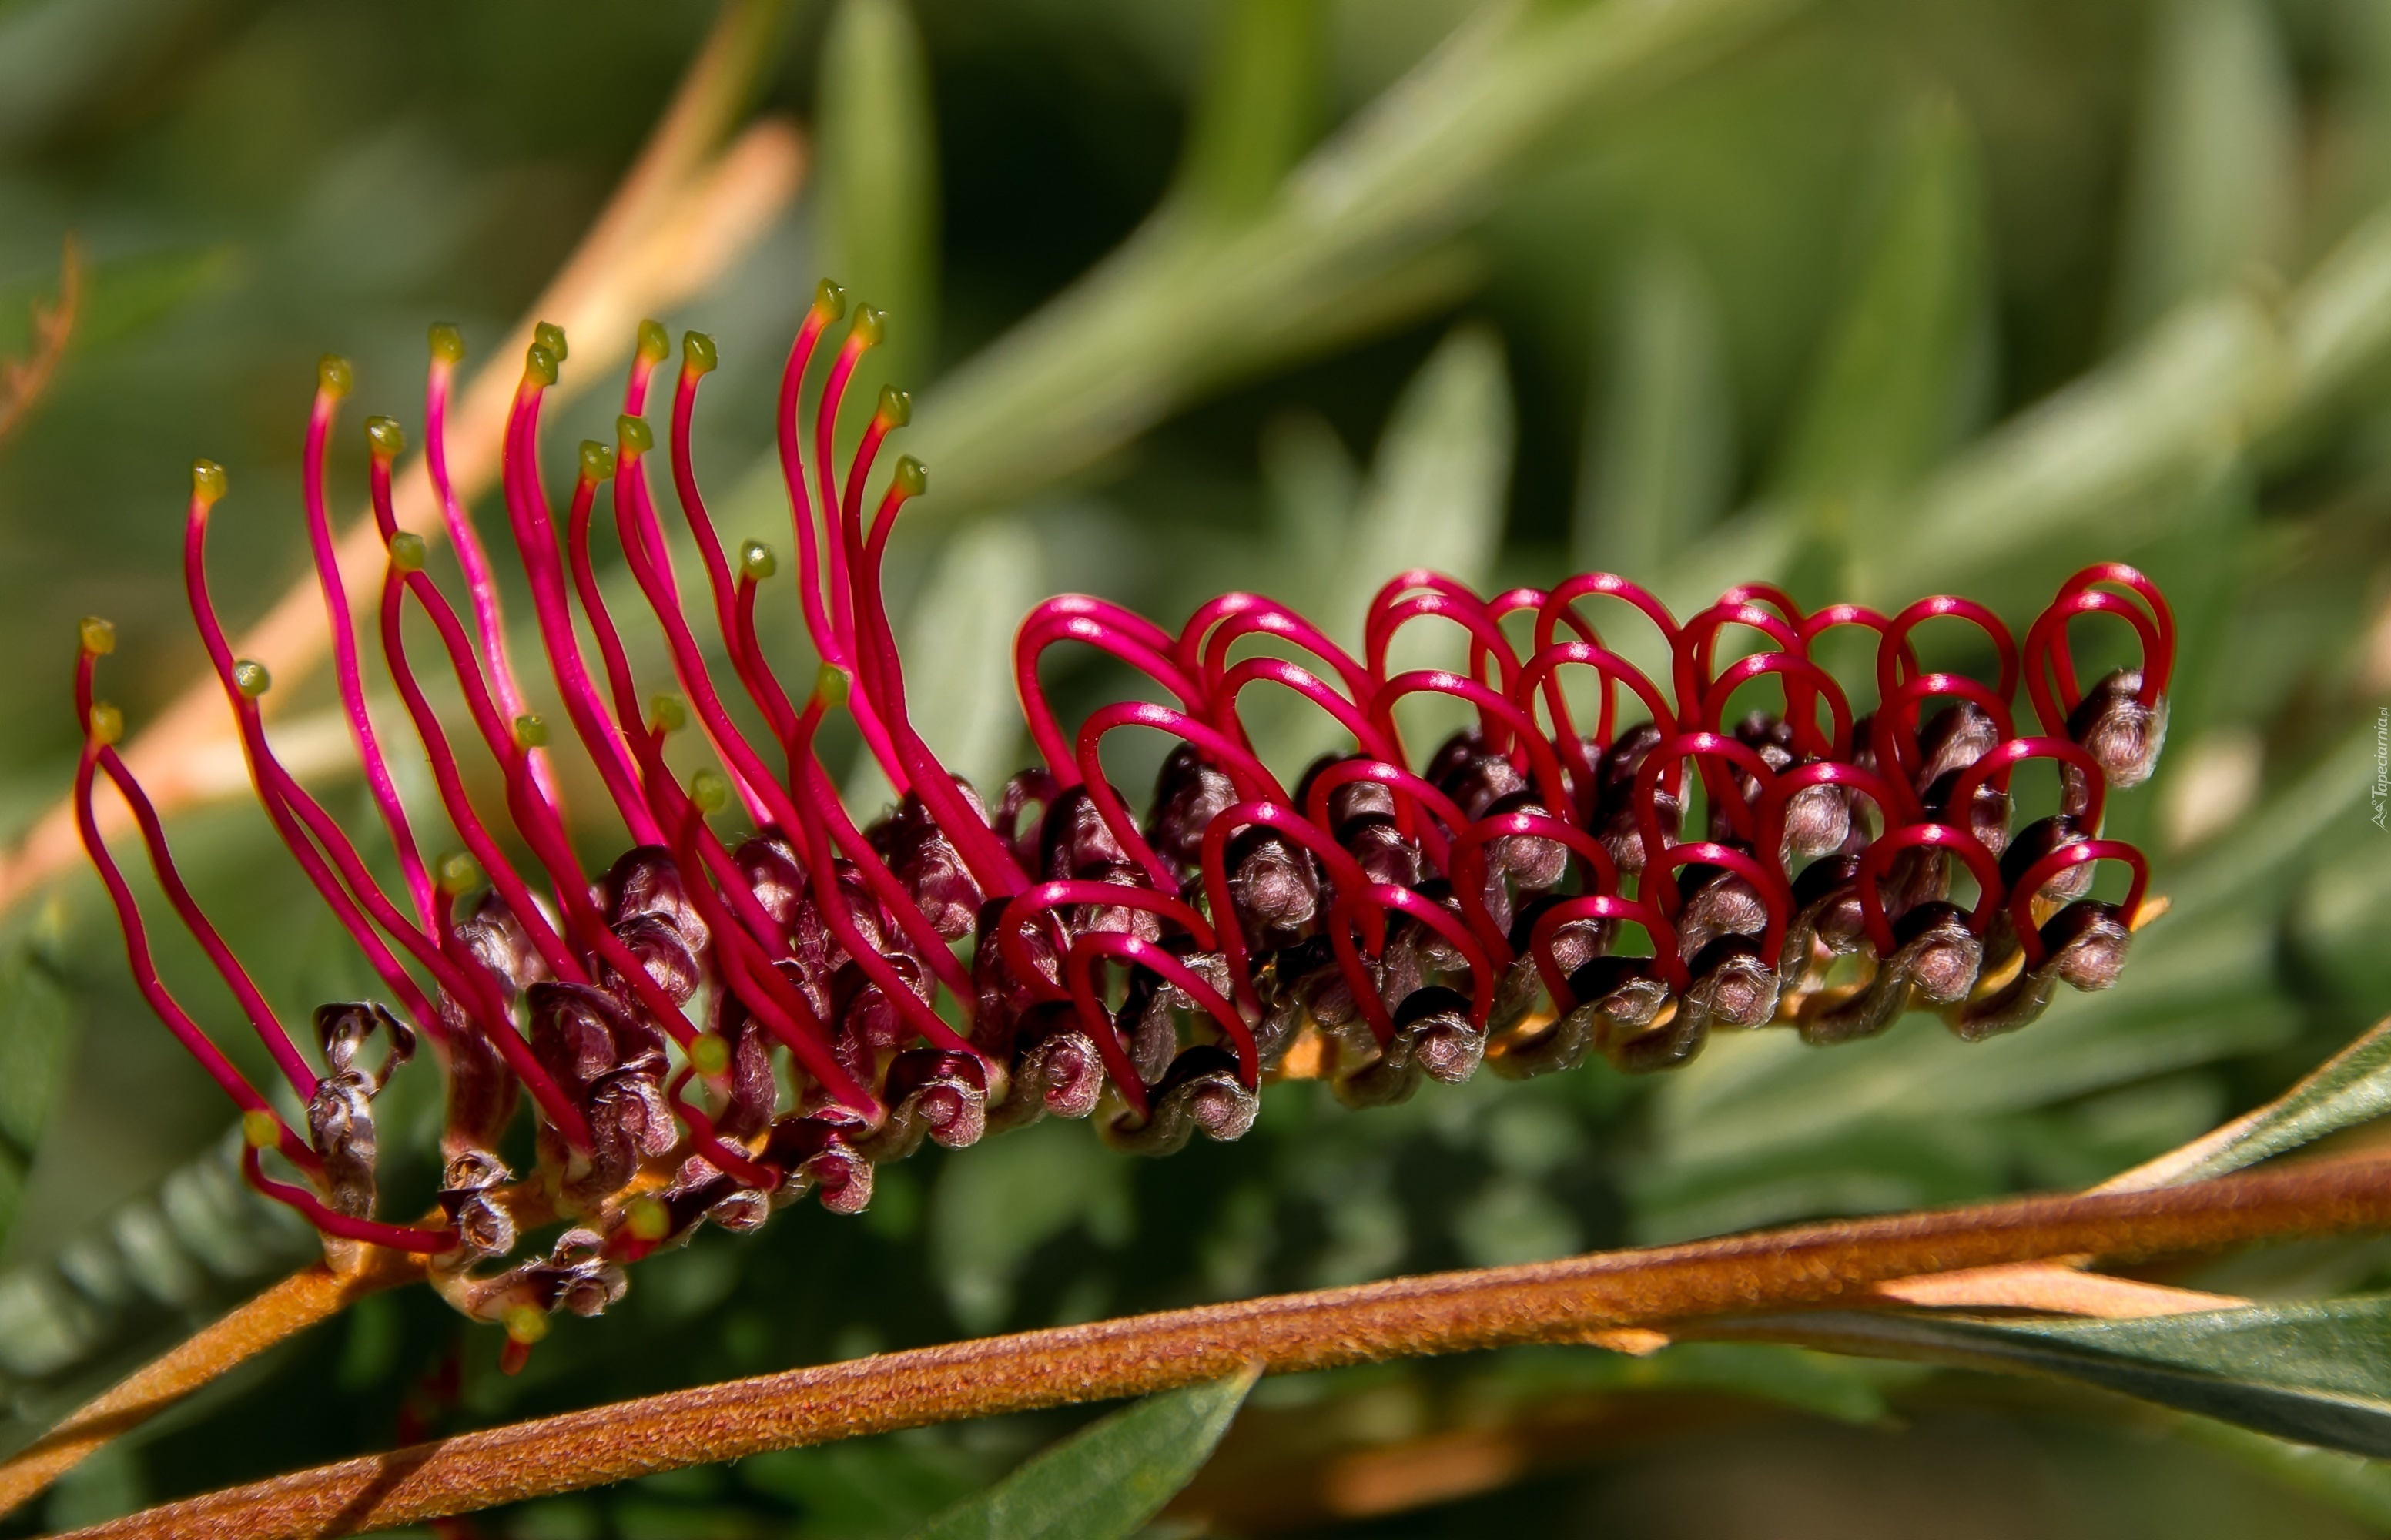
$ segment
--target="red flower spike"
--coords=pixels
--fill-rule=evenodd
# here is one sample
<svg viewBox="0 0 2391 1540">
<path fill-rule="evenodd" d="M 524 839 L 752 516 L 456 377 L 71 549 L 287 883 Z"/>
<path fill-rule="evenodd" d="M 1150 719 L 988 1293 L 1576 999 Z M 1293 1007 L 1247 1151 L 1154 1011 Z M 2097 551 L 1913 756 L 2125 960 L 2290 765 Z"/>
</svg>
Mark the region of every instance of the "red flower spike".
<svg viewBox="0 0 2391 1540">
<path fill-rule="evenodd" d="M 883 391 L 851 457 L 834 455 L 843 396 L 883 317 L 859 306 L 806 424 L 807 379 L 846 301 L 824 284 L 791 346 L 776 415 L 800 607 L 820 664 L 802 692 L 777 676 L 757 638 L 780 563 L 760 540 L 727 543 L 706 510 L 691 444 L 713 341 L 690 332 L 671 395 L 668 465 L 730 664 L 768 734 L 742 731 L 687 617 L 648 479 L 646 407 L 669 339 L 642 322 L 614 446 L 585 443 L 561 529 L 537 469 L 539 406 L 565 355 L 562 333 L 541 329 L 506 424 L 503 485 L 511 536 L 562 708 L 634 844 L 599 884 L 581 865 L 552 786 L 546 727 L 524 708 L 501 636 L 496 574 L 447 483 L 444 419 L 462 338 L 434 328 L 425 454 L 471 601 L 452 608 L 393 511 L 399 425 L 368 421 L 372 508 L 389 552 L 379 615 L 384 660 L 463 855 L 424 861 L 373 724 L 321 492 L 330 428 L 349 371 L 328 359 L 309 420 L 303 505 L 333 636 L 334 685 L 407 890 L 394 902 L 348 836 L 276 760 L 259 710 L 265 669 L 233 655 L 208 595 L 202 555 L 222 472 L 201 465 L 185 537 L 191 607 L 276 831 L 451 1076 L 445 1225 L 376 1220 L 370 1152 L 356 1125 L 405 1046 L 370 1076 L 351 1059 L 391 1014 L 369 1002 L 324 1008 L 319 1077 L 182 881 L 150 803 L 113 747 L 123 719 L 91 692 L 109 628 L 86 622 L 76 676 L 78 825 L 116 911 L 143 997 L 244 1113 L 250 1181 L 308 1217 L 331 1242 L 420 1251 L 459 1309 L 506 1327 L 515 1365 L 559 1306 L 592 1314 L 620 1295 L 622 1268 L 710 1222 L 741 1232 L 806 1194 L 844 1213 L 869 1202 L 873 1162 L 1047 1115 L 1089 1116 L 1107 1079 L 1104 1136 L 1150 1154 L 1244 1132 L 1276 1067 L 1320 1064 L 1350 1106 L 1391 1102 L 1493 1061 L 1506 1077 L 1561 1069 L 1596 1049 L 1633 1071 L 1683 1063 L 1713 1029 L 1793 1022 L 1815 1042 L 1873 1031 L 1923 1002 L 1969 1040 L 2033 1019 L 2062 981 L 2087 990 L 2114 981 L 2148 879 L 2140 853 L 2098 835 L 2111 784 L 2144 777 L 2163 735 L 2174 619 L 2147 578 L 2112 563 L 2073 576 L 2017 646 L 1999 616 L 1948 595 L 1885 614 L 1845 603 L 1808 611 L 1765 583 L 1736 587 L 1684 623 L 1631 579 L 1595 573 L 1485 596 L 1434 572 L 1399 573 L 1371 602 L 1357 654 L 1265 595 L 1220 595 L 1173 631 L 1102 599 L 1050 598 L 1023 621 L 1014 662 L 1027 727 L 1045 761 L 986 802 L 950 774 L 912 723 L 881 568 L 898 518 L 926 475 L 901 457 L 872 501 L 876 467 L 911 414 L 902 392 Z M 102 776 L 127 800 L 165 896 L 310 1111 L 304 1132 L 283 1123 L 159 978 L 133 890 L 99 837 L 93 801 Z M 428 620 L 505 794 L 505 828 L 485 821 L 407 651 L 407 604 Z M 618 540 L 681 692 L 648 699 L 594 569 L 589 524 L 608 483 Z M 1261 682 L 1299 695 L 1351 742 L 1310 768 L 1264 764 L 1242 715 Z M 1088 645 L 1142 676 L 1154 693 L 1059 722 L 1039 671 L 1061 641 Z M 845 707 L 903 800 L 859 828 L 816 748 L 825 714 Z M 1144 821 L 1103 772 L 1104 739 L 1134 725 L 1175 740 Z M 2141 666 L 2085 687 L 2069 651 L 2068 621 L 2096 612 L 2124 618 L 2142 641 Z M 1942 617 L 1968 622 L 1993 644 L 1996 681 L 1922 669 L 1912 633 Z M 1400 701 L 1423 692 L 1463 702 L 1475 724 L 1415 764 L 1394 721 Z M 1812 654 L 1826 631 L 1874 632 L 1872 714 Z M 2009 783 L 2029 760 L 2055 762 L 2066 814 L 2012 832 Z M 519 1185 L 491 1152 L 520 1099 L 531 1107 L 539 1168 Z M 1458 666 L 1389 671 L 1398 635 L 1439 619 Z M 1671 666 L 1655 679 L 1607 642 L 1597 617 L 1657 630 Z M 515 1205 L 548 1193 L 575 1224 L 546 1254 L 503 1259 L 543 1211 Z M 666 734 L 692 719 L 721 763 L 682 782 L 664 756 Z M 2099 861 L 2133 870 L 2124 906 L 2081 898 Z M 1851 954 L 1874 971 L 1856 993 L 1822 994 L 1826 960 Z M 1725 721 L 1738 690 L 1767 676 L 1784 706 Z M 2015 943 L 2026 967 L 2000 987 L 1975 986 L 1986 955 Z M 1590 667 L 1595 731 L 1581 732 L 1564 680 Z M 2011 703 L 2023 679 L 2045 732 L 2017 737 Z M 1970 913 L 1946 901 L 1957 857 L 1978 893 Z M 1681 827 L 1698 778 L 1710 826 Z M 1253 654 L 1249 638 L 1293 646 L 1303 659 Z M 753 835 L 717 834 L 735 800 Z M 1614 950 L 1632 925 L 1652 955 Z M 301 1180 L 265 1171 L 270 1146 Z"/>
</svg>

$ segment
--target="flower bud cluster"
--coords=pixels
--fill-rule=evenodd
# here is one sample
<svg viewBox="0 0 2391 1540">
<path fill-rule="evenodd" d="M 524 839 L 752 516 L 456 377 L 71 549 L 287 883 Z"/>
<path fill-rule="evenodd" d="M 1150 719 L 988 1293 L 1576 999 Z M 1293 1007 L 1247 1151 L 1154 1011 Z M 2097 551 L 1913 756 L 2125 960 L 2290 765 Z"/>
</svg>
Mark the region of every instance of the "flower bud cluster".
<svg viewBox="0 0 2391 1540">
<path fill-rule="evenodd" d="M 389 554 L 374 612 L 381 655 L 459 849 L 427 859 L 381 745 L 323 495 L 326 435 L 352 374 L 328 359 L 309 423 L 304 498 L 342 703 L 404 890 L 386 890 L 346 831 L 279 765 L 262 726 L 268 669 L 234 654 L 208 595 L 203 545 L 225 473 L 202 462 L 185 522 L 188 598 L 266 812 L 388 996 L 318 1010 L 310 1061 L 186 889 L 93 680 L 113 630 L 86 621 L 77 678 L 79 819 L 149 1003 L 242 1109 L 251 1182 L 309 1215 L 331 1246 L 407 1249 L 459 1309 L 507 1328 L 515 1363 L 558 1309 L 593 1314 L 621 1296 L 626 1264 L 710 1223 L 738 1232 L 807 1195 L 843 1213 L 869 1203 L 875 1163 L 1048 1116 L 1094 1119 L 1106 1141 L 1153 1154 L 1245 1132 L 1268 1077 L 1315 1075 L 1353 1106 L 1402 1101 L 1427 1081 L 1541 1074 L 1599 1055 L 1630 1071 L 1684 1063 L 1715 1028 L 1785 1023 L 1821 1043 L 1869 1033 L 1922 1006 L 1971 1039 L 2032 1021 L 2061 984 L 2104 989 L 2121 967 L 2146 881 L 2141 856 L 2100 831 L 2108 791 L 2147 779 L 2164 736 L 2173 619 L 2154 587 L 2113 563 L 2077 574 L 2018 643 L 1996 615 L 1963 599 L 1926 599 L 1892 616 L 1850 604 L 1806 614 L 1780 590 L 1749 585 L 1684 622 L 1630 580 L 1598 574 L 1486 598 L 1431 572 L 1400 575 L 1373 602 L 1358 657 L 1286 607 L 1247 592 L 1209 601 L 1177 633 L 1094 598 L 1050 599 L 1024 621 L 1015 658 L 1026 720 L 1043 761 L 985 798 L 943 766 L 912 724 L 880 578 L 889 532 L 926 475 L 901 459 L 865 514 L 876 457 L 911 403 L 885 390 L 843 464 L 834 448 L 847 386 L 883 321 L 860 308 L 832 353 L 808 421 L 799 398 L 846 302 L 824 283 L 789 355 L 777 413 L 799 602 L 818 661 L 795 694 L 758 644 L 755 606 L 782 563 L 759 539 L 725 551 L 688 453 L 696 395 L 718 357 L 711 339 L 685 338 L 663 451 L 705 591 L 687 596 L 650 486 L 648 399 L 669 339 L 642 324 L 614 445 L 584 444 L 570 502 L 554 506 L 536 467 L 539 407 L 568 357 L 562 330 L 536 333 L 506 429 L 502 498 L 559 715 L 533 712 L 516 676 L 489 556 L 447 480 L 443 430 L 459 335 L 434 328 L 422 459 L 445 529 L 401 530 L 393 485 L 406 434 L 387 417 L 367 424 L 373 510 Z M 104 776 L 130 806 L 165 896 L 242 1007 L 286 1084 L 279 1098 L 250 1083 L 157 976 L 138 905 L 100 836 L 93 799 Z M 444 1068 L 447 1095 L 437 1210 L 412 1225 L 376 1218 L 374 1098 L 420 1039 Z M 1352 746 L 1286 782 L 1258 756 L 1240 706 L 1265 681 L 1325 712 Z M 1108 705 L 1067 733 L 1046 701 L 1040 662 L 1060 641 L 1087 644 L 1146 676 L 1159 698 Z M 592 563 L 601 492 L 625 563 L 671 661 L 674 692 L 644 694 Z M 584 755 L 628 836 L 608 871 L 581 867 L 551 756 Z M 899 796 L 877 822 L 854 823 L 816 749 L 831 713 L 843 712 Z M 1131 727 L 1173 741 L 1143 817 L 1105 776 L 1106 740 Z M 1929 620 L 1971 625 L 1998 666 L 1996 684 L 1921 667 L 1912 635 Z M 2140 665 L 2081 683 L 2069 622 L 2098 611 L 2134 628 Z M 1875 634 L 1874 709 L 1859 715 L 1813 646 L 1840 627 Z M 1457 701 L 1470 724 L 1423 757 L 1407 750 L 1397 707 L 1421 695 Z M 1461 629 L 1466 669 L 1397 668 L 1403 632 L 1431 619 Z M 461 724 L 435 713 L 408 650 L 428 629 L 464 704 Z M 504 822 L 476 809 L 453 731 L 498 771 Z M 2022 819 L 2012 783 L 2032 760 L 2053 767 L 2057 811 Z M 450 540 L 469 598 L 461 614 L 426 568 L 426 533 Z M 537 1133 L 533 1169 L 518 1173 L 498 1152 L 526 1107 Z M 2088 896 L 2098 861 L 2131 870 L 2122 904 Z M 694 727 L 709 764 L 684 774 L 666 742 Z M 717 644 L 702 647 L 687 615 L 710 608 Z M 1726 719 L 1747 686 L 1775 705 Z M 1598 601 L 1635 640 L 1604 640 Z"/>
</svg>

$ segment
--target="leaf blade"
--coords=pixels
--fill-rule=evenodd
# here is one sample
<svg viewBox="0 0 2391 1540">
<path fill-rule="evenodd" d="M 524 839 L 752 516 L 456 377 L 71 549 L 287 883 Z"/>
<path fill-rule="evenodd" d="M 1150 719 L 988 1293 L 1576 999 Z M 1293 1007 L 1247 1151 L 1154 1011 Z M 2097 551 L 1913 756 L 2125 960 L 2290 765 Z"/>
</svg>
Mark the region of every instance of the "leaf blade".
<svg viewBox="0 0 2391 1540">
<path fill-rule="evenodd" d="M 1132 1534 L 1185 1485 L 1207 1460 L 1260 1374 L 1257 1364 L 1239 1375 L 1157 1394 L 1106 1417 L 1039 1456 L 995 1486 L 933 1521 L 916 1540 L 1038 1540 L 1046 1536 L 1068 1536 L 1072 1540 L 1113 1540 Z"/>
</svg>

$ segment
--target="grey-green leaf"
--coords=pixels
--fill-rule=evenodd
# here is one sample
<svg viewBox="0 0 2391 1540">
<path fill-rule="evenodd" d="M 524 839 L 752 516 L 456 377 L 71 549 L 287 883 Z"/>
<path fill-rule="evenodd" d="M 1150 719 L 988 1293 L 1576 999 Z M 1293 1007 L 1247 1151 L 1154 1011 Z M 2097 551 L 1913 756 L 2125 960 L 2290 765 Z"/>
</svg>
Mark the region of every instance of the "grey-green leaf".
<svg viewBox="0 0 2391 1540">
<path fill-rule="evenodd" d="M 832 276 L 847 286 L 850 299 L 889 311 L 890 324 L 879 367 L 894 383 L 912 385 L 932 355 L 939 215 L 935 123 L 927 67 L 920 36 L 905 0 L 841 0 L 824 40 L 817 122 L 821 150 L 821 204 L 824 220 L 824 257 Z"/>
<path fill-rule="evenodd" d="M 2377 1457 L 2391 1456 L 2391 1296 L 2377 1295 L 2122 1321 L 2016 1323 L 1954 1319 L 1891 1313 L 1830 1312 L 1735 1322 L 1719 1334 L 1785 1341 L 1857 1355 L 1897 1358 L 2074 1380 L 2316 1446 Z"/>
<path fill-rule="evenodd" d="M 937 1518 L 920 1534 L 919 1540 L 1111 1540 L 1134 1534 L 1188 1482 L 1206 1462 L 1260 1375 L 1258 1365 L 1238 1375 L 1156 1395 L 1106 1417 L 1034 1458 L 991 1489 Z"/>
<path fill-rule="evenodd" d="M 4 1244 L 20 1204 L 32 1161 L 65 1068 L 78 1021 L 73 1003 L 47 951 L 36 940 L 19 938 L 0 960 L 0 1242 Z"/>
</svg>

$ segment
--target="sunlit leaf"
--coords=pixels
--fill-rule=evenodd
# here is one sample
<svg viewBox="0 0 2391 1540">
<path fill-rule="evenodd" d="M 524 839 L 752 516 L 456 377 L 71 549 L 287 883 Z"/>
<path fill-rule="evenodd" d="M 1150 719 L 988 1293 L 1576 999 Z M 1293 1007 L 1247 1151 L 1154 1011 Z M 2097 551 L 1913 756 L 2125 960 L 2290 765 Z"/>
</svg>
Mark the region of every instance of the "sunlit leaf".
<svg viewBox="0 0 2391 1540">
<path fill-rule="evenodd" d="M 1247 215 L 1265 202 L 1318 131 L 1325 81 L 1325 16 L 1318 0 L 1237 0 L 1221 8 L 1221 19 L 1183 155 L 1179 190 L 1192 208 L 1213 219 Z"/>
<path fill-rule="evenodd" d="M 1098 1422 L 1035 1458 L 989 1491 L 945 1513 L 920 1533 L 919 1540 L 1110 1540 L 1134 1534 L 1200 1470 L 1259 1377 L 1258 1366 L 1236 1376 L 1156 1395 Z"/>
<path fill-rule="evenodd" d="M 2250 264 L 2281 260 L 2294 226 L 2301 133 L 2295 86 L 2272 10 L 2259 0 L 2184 0 L 2152 12 L 2152 48 L 2128 183 L 2113 332 L 2128 336 L 2176 304 L 2231 280 Z"/>
<path fill-rule="evenodd" d="M 2371 1296 L 2122 1321 L 1996 1322 L 1885 1313 L 1823 1312 L 1811 1315 L 1746 1320 L 1721 1327 L 1720 1334 L 1791 1340 L 1832 1351 L 2068 1379 L 2169 1405 L 2301 1443 L 2377 1457 L 2391 1456 L 2391 1296 Z"/>
<path fill-rule="evenodd" d="M 1684 246 L 1658 237 L 1640 243 L 1627 255 L 1607 306 L 1593 395 L 1582 443 L 1570 559 L 1575 568 L 1649 575 L 1699 537 L 1723 510 L 1735 461 L 1734 410 L 1722 317 L 1706 277 Z"/>
</svg>

